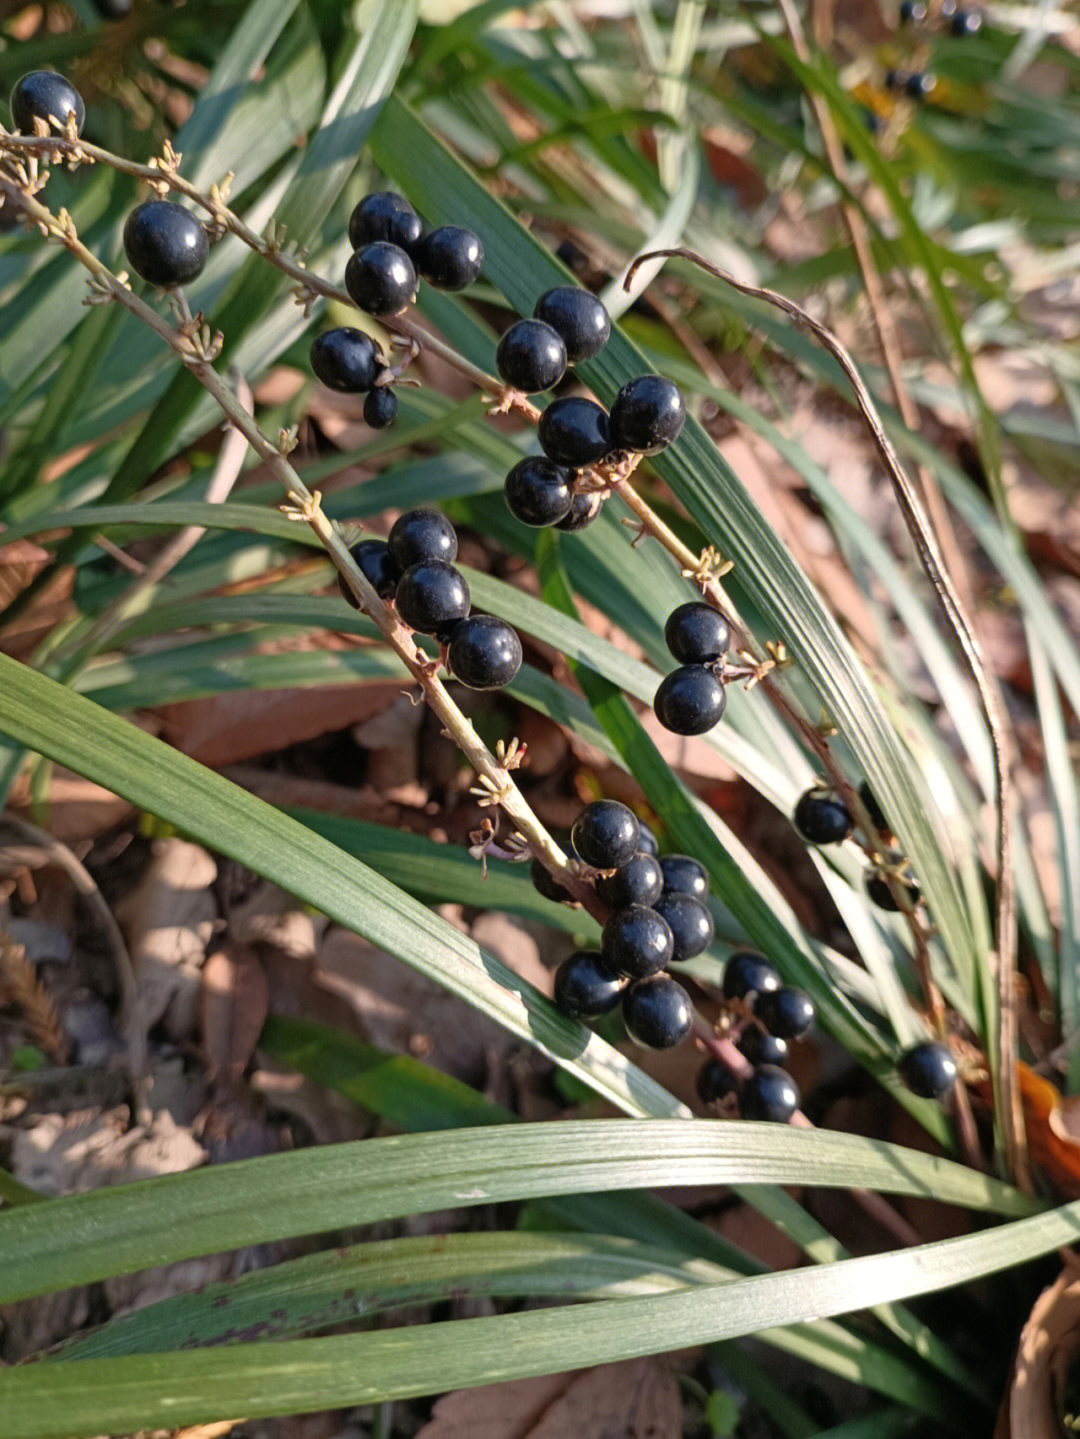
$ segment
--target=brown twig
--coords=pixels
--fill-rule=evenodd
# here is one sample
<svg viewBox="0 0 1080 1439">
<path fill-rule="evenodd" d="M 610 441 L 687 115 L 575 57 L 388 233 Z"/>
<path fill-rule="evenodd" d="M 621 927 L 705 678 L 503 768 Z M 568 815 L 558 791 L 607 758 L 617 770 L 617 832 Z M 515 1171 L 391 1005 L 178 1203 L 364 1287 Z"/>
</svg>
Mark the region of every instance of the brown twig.
<svg viewBox="0 0 1080 1439">
<path fill-rule="evenodd" d="M 628 281 L 638 263 L 661 255 L 688 260 L 745 295 L 777 307 L 818 340 L 840 366 L 855 392 L 856 400 L 891 481 L 902 514 L 920 560 L 973 675 L 992 744 L 996 817 L 997 907 L 995 933 L 1000 1021 L 1000 1064 L 994 1076 L 995 1100 L 1005 1140 L 1007 1168 L 1018 1186 L 1032 1192 L 1016 1064 L 1015 998 L 1012 992 L 1017 936 L 1012 866 L 1012 821 L 1013 799 L 1010 768 L 1011 744 L 1001 696 L 988 672 L 977 637 L 953 585 L 920 502 L 881 423 L 874 402 L 848 352 L 830 331 L 790 300 L 770 290 L 745 284 L 691 250 L 678 246 L 639 257 L 628 271 Z M 891 890 L 901 903 L 907 902 L 900 883 L 887 875 Z M 963 1102 L 958 1109 L 962 1135 L 968 1129 Z"/>
</svg>

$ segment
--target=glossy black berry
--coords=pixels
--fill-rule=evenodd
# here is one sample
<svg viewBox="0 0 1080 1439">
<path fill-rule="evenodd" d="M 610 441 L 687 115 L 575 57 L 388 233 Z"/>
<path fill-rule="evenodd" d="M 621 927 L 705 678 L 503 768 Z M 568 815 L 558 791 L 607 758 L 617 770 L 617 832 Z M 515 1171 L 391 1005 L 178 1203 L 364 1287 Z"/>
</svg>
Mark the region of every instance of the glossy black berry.
<svg viewBox="0 0 1080 1439">
<path fill-rule="evenodd" d="M 403 513 L 395 522 L 389 533 L 388 542 L 391 553 L 402 570 L 423 561 L 436 559 L 450 563 L 457 557 L 458 547 L 456 531 L 445 515 L 431 508 L 421 507 Z"/>
<path fill-rule="evenodd" d="M 796 1084 L 786 1071 L 776 1066 L 762 1065 L 741 1086 L 739 1092 L 739 1111 L 743 1119 L 787 1123 L 799 1108 L 800 1096 Z"/>
<path fill-rule="evenodd" d="M 619 910 L 631 905 L 654 906 L 659 900 L 663 890 L 663 877 L 658 860 L 651 854 L 639 851 L 623 866 L 612 875 L 597 878 L 595 887 L 598 895 L 614 910 Z"/>
<path fill-rule="evenodd" d="M 864 780 L 859 786 L 858 793 L 863 805 L 877 829 L 880 833 L 888 835 L 893 832 L 876 798 L 867 781 Z"/>
<path fill-rule="evenodd" d="M 556 902 L 573 901 L 573 897 L 565 887 L 559 884 L 535 856 L 531 862 L 530 875 L 533 886 L 543 897 Z"/>
<path fill-rule="evenodd" d="M 586 1020 L 596 1018 L 614 1009 L 622 997 L 624 985 L 612 978 L 602 969 L 600 953 L 596 951 L 577 951 L 559 965 L 554 977 L 554 1001 L 560 1012 L 569 1017 Z"/>
<path fill-rule="evenodd" d="M 902 24 L 916 24 L 925 21 L 927 14 L 926 5 L 919 0 L 902 0 L 899 9 L 899 19 Z"/>
<path fill-rule="evenodd" d="M 421 633 L 437 635 L 468 615 L 470 606 L 470 593 L 464 577 L 450 564 L 438 559 L 420 561 L 404 571 L 395 591 L 395 600 L 398 614 L 406 625 Z"/>
<path fill-rule="evenodd" d="M 449 642 L 447 656 L 448 667 L 455 678 L 469 689 L 479 690 L 498 689 L 511 682 L 519 671 L 522 661 L 522 645 L 516 632 L 507 622 L 490 615 L 469 615 L 456 626 Z"/>
<path fill-rule="evenodd" d="M 311 367 L 317 378 L 326 386 L 337 391 L 352 393 L 362 393 L 370 390 L 376 377 L 378 366 L 378 347 L 370 336 L 356 328 L 342 327 L 323 332 L 313 342 L 309 355 Z"/>
<path fill-rule="evenodd" d="M 471 284 L 479 277 L 483 266 L 484 248 L 478 236 L 470 230 L 454 226 L 445 226 L 429 232 L 416 247 L 417 264 L 422 278 L 434 288 L 449 291 L 459 291 Z"/>
<path fill-rule="evenodd" d="M 351 547 L 350 554 L 379 596 L 385 600 L 393 598 L 401 575 L 401 569 L 393 558 L 385 541 L 367 537 Z M 353 608 L 360 608 L 359 603 L 339 573 L 338 584 L 344 597 Z"/>
<path fill-rule="evenodd" d="M 900 1076 L 906 1086 L 919 1097 L 942 1100 L 954 1089 L 958 1074 L 957 1065 L 949 1049 L 943 1044 L 927 1041 L 918 1044 L 909 1049 L 901 1056 L 898 1066 Z"/>
<path fill-rule="evenodd" d="M 665 642 L 672 656 L 682 665 L 706 665 L 716 662 L 728 652 L 731 642 L 731 632 L 728 623 L 716 609 L 704 602 L 694 601 L 680 605 L 670 613 L 665 625 Z"/>
<path fill-rule="evenodd" d="M 722 985 L 723 997 L 728 1000 L 745 1000 L 752 995 L 778 989 L 781 984 L 780 976 L 774 967 L 760 954 L 747 951 L 737 951 L 729 957 L 724 973 Z"/>
<path fill-rule="evenodd" d="M 803 794 L 798 801 L 793 816 L 794 825 L 802 838 L 808 843 L 818 845 L 841 842 L 850 835 L 854 827 L 853 817 L 842 800 L 834 794 L 816 789 L 811 789 Z"/>
<path fill-rule="evenodd" d="M 791 987 L 782 987 L 759 992 L 752 1001 L 752 1012 L 770 1034 L 785 1040 L 803 1037 L 812 1027 L 815 1016 L 815 1008 L 812 1000 L 804 991 Z"/>
<path fill-rule="evenodd" d="M 363 417 L 366 424 L 373 429 L 385 428 L 393 424 L 397 414 L 398 402 L 396 393 L 387 385 L 381 385 L 372 388 L 365 398 L 363 409 Z"/>
<path fill-rule="evenodd" d="M 720 721 L 726 706 L 726 693 L 723 685 L 712 671 L 700 665 L 692 664 L 682 666 L 668 674 L 661 682 L 654 696 L 653 707 L 658 721 L 665 729 L 677 734 L 691 736 L 707 733 Z"/>
<path fill-rule="evenodd" d="M 655 911 L 667 921 L 673 936 L 672 962 L 680 962 L 691 959 L 704 952 L 714 939 L 714 925 L 710 912 L 700 900 L 689 895 L 666 891 L 655 904 Z"/>
<path fill-rule="evenodd" d="M 545 454 L 555 462 L 575 468 L 588 466 L 602 458 L 610 448 L 608 414 L 596 401 L 579 396 L 556 399 L 543 411 L 538 426 L 538 439 Z"/>
<path fill-rule="evenodd" d="M 638 819 L 628 807 L 614 800 L 598 800 L 587 805 L 577 818 L 571 830 L 571 844 L 578 858 L 586 865 L 599 869 L 617 869 L 626 864 L 638 850 L 640 827 Z"/>
<path fill-rule="evenodd" d="M 515 323 L 504 333 L 497 348 L 496 363 L 499 374 L 508 385 L 527 394 L 536 393 L 552 388 L 564 375 L 567 364 L 566 348 L 560 336 L 550 325 L 536 319 L 524 319 Z"/>
<path fill-rule="evenodd" d="M 609 316 L 601 301 L 588 291 L 574 286 L 562 286 L 545 292 L 536 303 L 533 313 L 536 318 L 545 322 L 558 332 L 564 342 L 568 365 L 592 357 L 604 347 L 610 335 L 611 325 Z"/>
<path fill-rule="evenodd" d="M 981 28 L 982 18 L 980 12 L 957 9 L 952 15 L 949 22 L 949 33 L 954 38 L 965 38 L 975 34 Z"/>
<path fill-rule="evenodd" d="M 540 527 L 554 525 L 570 513 L 574 496 L 571 489 L 572 472 L 542 456 L 529 456 L 515 464 L 507 475 L 504 487 L 506 504 L 515 518 L 527 525 Z"/>
<path fill-rule="evenodd" d="M 599 492 L 581 492 L 573 494 L 570 510 L 564 518 L 556 522 L 556 528 L 565 532 L 576 532 L 586 527 L 597 519 L 602 508 L 603 498 Z"/>
<path fill-rule="evenodd" d="M 178 204 L 165 200 L 151 200 L 138 205 L 128 217 L 123 232 L 124 249 L 131 268 L 143 279 L 163 289 L 188 283 L 200 274 L 208 257 L 209 245 L 206 230 L 193 214 Z"/>
<path fill-rule="evenodd" d="M 920 101 L 926 99 L 936 86 L 936 77 L 927 72 L 917 72 L 907 76 L 904 85 L 905 94 L 913 100 Z"/>
<path fill-rule="evenodd" d="M 761 1065 L 783 1066 L 787 1058 L 788 1048 L 786 1040 L 770 1034 L 755 1025 L 750 1025 L 742 1033 L 736 1042 L 737 1050 L 755 1067 Z"/>
<path fill-rule="evenodd" d="M 900 912 L 900 907 L 883 875 L 871 871 L 866 882 L 867 897 L 879 908 L 888 912 Z M 910 905 L 914 906 L 920 898 L 920 888 L 915 880 L 907 879 L 900 882 L 901 886 L 906 892 Z"/>
<path fill-rule="evenodd" d="M 354 251 L 376 241 L 388 242 L 410 253 L 420 240 L 423 232 L 422 222 L 406 199 L 401 195 L 391 192 L 375 192 L 364 197 L 354 209 L 350 217 L 348 228 L 349 241 Z"/>
<path fill-rule="evenodd" d="M 674 1047 L 690 1033 L 693 1012 L 689 996 L 684 988 L 669 976 L 657 974 L 639 980 L 630 986 L 623 997 L 622 1014 L 627 1033 L 636 1044 L 648 1049 L 664 1049 Z"/>
<path fill-rule="evenodd" d="M 374 316 L 390 316 L 400 313 L 416 298 L 417 278 L 412 261 L 403 249 L 386 241 L 375 241 L 366 245 L 352 255 L 346 267 L 345 286 L 354 303 L 363 311 Z"/>
<path fill-rule="evenodd" d="M 739 1081 L 729 1066 L 719 1059 L 713 1058 L 706 1061 L 698 1073 L 696 1083 L 697 1092 L 702 1101 L 707 1104 L 717 1102 L 736 1092 L 739 1086 Z"/>
<path fill-rule="evenodd" d="M 631 905 L 612 914 L 602 933 L 601 950 L 606 971 L 611 975 L 638 978 L 653 974 L 664 968 L 672 959 L 674 943 L 671 930 L 666 921 L 653 909 L 640 905 Z"/>
<path fill-rule="evenodd" d="M 709 884 L 707 872 L 702 864 L 691 856 L 676 854 L 667 854 L 660 857 L 660 864 L 663 877 L 665 893 L 678 893 L 687 894 L 701 901 L 707 897 L 709 892 Z"/>
<path fill-rule="evenodd" d="M 652 830 L 643 821 L 639 821 L 640 832 L 639 851 L 655 857 L 658 853 L 658 845 L 656 837 Z"/>
<path fill-rule="evenodd" d="M 686 418 L 685 404 L 680 391 L 674 383 L 660 376 L 645 375 L 630 381 L 620 389 L 611 407 L 610 416 L 610 444 L 613 449 L 655 455 L 672 443 L 681 432 Z"/>
<path fill-rule="evenodd" d="M 10 99 L 14 130 L 25 135 L 34 135 L 34 119 L 41 119 L 53 130 L 65 130 L 69 117 L 74 116 L 77 133 L 81 133 L 85 119 L 85 107 L 82 97 L 72 84 L 62 76 L 50 71 L 34 71 L 23 75 L 15 84 Z"/>
</svg>

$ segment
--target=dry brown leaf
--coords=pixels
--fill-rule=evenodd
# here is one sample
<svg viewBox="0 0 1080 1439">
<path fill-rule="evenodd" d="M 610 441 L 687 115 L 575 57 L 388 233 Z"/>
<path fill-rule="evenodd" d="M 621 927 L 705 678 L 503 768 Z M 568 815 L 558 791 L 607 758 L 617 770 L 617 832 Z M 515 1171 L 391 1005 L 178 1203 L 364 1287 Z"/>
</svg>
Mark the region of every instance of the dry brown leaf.
<svg viewBox="0 0 1080 1439">
<path fill-rule="evenodd" d="M 682 1433 L 682 1406 L 677 1384 L 669 1366 L 662 1359 L 646 1358 L 601 1366 L 570 1374 L 542 1376 L 460 1391 L 445 1396 L 435 1403 L 433 1419 L 419 1432 L 415 1439 L 563 1439 L 569 1435 L 582 1435 L 592 1439 L 679 1439 Z"/>
<path fill-rule="evenodd" d="M 1022 1331 L 1008 1392 L 999 1412 L 994 1439 L 1056 1439 L 1063 1432 L 1058 1417 L 1062 1412 L 1063 1393 L 1068 1372 L 1080 1352 L 1080 1276 L 1075 1260 L 1037 1300 Z"/>
<path fill-rule="evenodd" d="M 239 1081 L 252 1056 L 269 1008 L 269 992 L 265 973 L 254 952 L 246 947 L 236 945 L 213 952 L 207 959 L 202 971 L 201 1005 L 201 1027 L 207 1075 L 211 1083 Z"/>
</svg>

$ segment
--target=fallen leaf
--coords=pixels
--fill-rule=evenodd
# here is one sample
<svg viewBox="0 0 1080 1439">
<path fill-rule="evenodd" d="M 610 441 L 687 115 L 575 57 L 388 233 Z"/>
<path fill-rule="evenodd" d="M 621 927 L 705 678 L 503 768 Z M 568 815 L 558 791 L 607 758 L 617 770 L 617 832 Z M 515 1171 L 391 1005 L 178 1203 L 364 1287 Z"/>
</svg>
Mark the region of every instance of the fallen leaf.
<svg viewBox="0 0 1080 1439">
<path fill-rule="evenodd" d="M 647 1358 L 596 1367 L 580 1372 L 511 1381 L 448 1394 L 435 1403 L 432 1420 L 420 1430 L 415 1439 L 564 1439 L 568 1435 L 584 1435 L 591 1439 L 679 1439 L 682 1433 L 682 1406 L 675 1377 L 663 1359 Z"/>
<path fill-rule="evenodd" d="M 215 951 L 208 957 L 202 971 L 201 1002 L 201 1031 L 208 1079 L 213 1084 L 238 1081 L 250 1061 L 269 1008 L 269 992 L 265 973 L 254 952 L 246 947 L 235 945 Z"/>
<path fill-rule="evenodd" d="M 1022 1330 L 1008 1392 L 999 1413 L 993 1439 L 1057 1439 L 1064 1431 L 1059 1415 L 1067 1421 L 1072 1417 L 1065 1413 L 1065 1391 L 1068 1374 L 1080 1351 L 1080 1274 L 1075 1259 L 1055 1282 L 1039 1296 Z"/>
</svg>

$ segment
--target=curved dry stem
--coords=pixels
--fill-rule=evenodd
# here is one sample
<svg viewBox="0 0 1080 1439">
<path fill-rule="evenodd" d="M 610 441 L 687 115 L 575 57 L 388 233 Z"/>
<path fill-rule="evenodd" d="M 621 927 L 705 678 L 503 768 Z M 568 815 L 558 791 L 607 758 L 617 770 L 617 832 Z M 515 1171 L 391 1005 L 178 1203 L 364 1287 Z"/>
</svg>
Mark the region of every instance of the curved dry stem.
<svg viewBox="0 0 1080 1439">
<path fill-rule="evenodd" d="M 832 333 L 793 302 L 773 291 L 745 284 L 691 250 L 677 246 L 638 256 L 628 270 L 626 284 L 640 263 L 661 257 L 684 258 L 740 292 L 778 308 L 815 337 L 838 363 L 852 387 L 859 408 L 887 472 L 917 553 L 974 678 L 993 750 L 996 827 L 997 902 L 995 935 L 1000 1021 L 1000 1064 L 994 1076 L 995 1102 L 1005 1141 L 1007 1166 L 1015 1183 L 1028 1192 L 1032 1191 L 1016 1064 L 1016 1019 L 1013 989 L 1017 936 L 1012 860 L 1013 795 L 1010 768 L 1011 745 L 1002 697 L 987 668 L 976 634 L 944 564 L 932 529 L 895 450 L 882 425 L 873 400 L 848 352 Z M 890 876 L 890 886 L 901 901 L 900 885 L 893 886 Z"/>
</svg>

